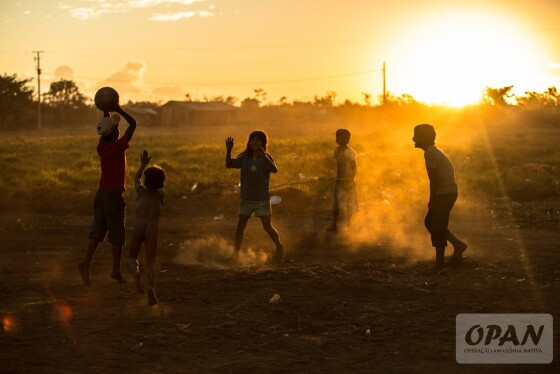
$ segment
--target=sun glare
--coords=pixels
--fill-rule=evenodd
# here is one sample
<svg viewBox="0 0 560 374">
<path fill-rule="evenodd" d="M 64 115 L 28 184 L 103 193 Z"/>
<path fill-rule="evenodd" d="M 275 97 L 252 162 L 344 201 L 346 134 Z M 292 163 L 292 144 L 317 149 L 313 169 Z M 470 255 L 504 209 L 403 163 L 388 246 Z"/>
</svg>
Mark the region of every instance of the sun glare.
<svg viewBox="0 0 560 374">
<path fill-rule="evenodd" d="M 517 88 L 530 87 L 540 80 L 539 75 L 545 65 L 538 43 L 525 34 L 511 21 L 490 15 L 455 13 L 419 23 L 407 30 L 404 40 L 392 54 L 394 70 L 394 82 L 392 91 L 398 93 L 409 93 L 419 101 L 454 106 L 461 106 L 479 101 L 485 86 L 500 87 L 513 84 Z"/>
</svg>

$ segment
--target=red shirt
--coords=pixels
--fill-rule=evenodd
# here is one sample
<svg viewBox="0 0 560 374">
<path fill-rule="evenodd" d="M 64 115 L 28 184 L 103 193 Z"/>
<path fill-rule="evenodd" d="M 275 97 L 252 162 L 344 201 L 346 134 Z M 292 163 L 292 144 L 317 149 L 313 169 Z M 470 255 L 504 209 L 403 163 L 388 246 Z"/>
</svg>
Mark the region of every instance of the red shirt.
<svg viewBox="0 0 560 374">
<path fill-rule="evenodd" d="M 122 137 L 115 142 L 108 143 L 101 138 L 97 147 L 97 151 L 101 161 L 101 175 L 99 187 L 99 190 L 112 190 L 125 191 L 126 161 L 125 150 L 130 147 L 126 137 Z"/>
</svg>

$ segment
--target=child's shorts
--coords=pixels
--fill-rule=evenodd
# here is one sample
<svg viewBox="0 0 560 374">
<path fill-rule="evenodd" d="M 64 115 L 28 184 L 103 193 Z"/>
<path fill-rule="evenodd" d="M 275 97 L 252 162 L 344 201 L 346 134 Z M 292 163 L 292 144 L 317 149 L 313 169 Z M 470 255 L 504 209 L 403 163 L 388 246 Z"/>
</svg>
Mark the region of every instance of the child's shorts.
<svg viewBox="0 0 560 374">
<path fill-rule="evenodd" d="M 89 238 L 99 241 L 103 241 L 108 231 L 108 240 L 111 244 L 118 245 L 123 245 L 125 241 L 125 201 L 121 191 L 106 190 L 104 191 L 98 191 L 95 196 L 94 203 L 94 220 L 91 226 Z"/>
<path fill-rule="evenodd" d="M 258 217 L 267 216 L 271 216 L 271 206 L 269 200 L 261 201 L 241 200 L 239 212 L 240 215 L 252 216 L 253 212 Z"/>
<path fill-rule="evenodd" d="M 342 209 L 348 214 L 352 214 L 358 212 L 358 200 L 356 187 L 355 182 L 351 181 L 337 180 L 336 182 L 334 194 L 333 209 L 334 212 L 338 212 Z"/>
</svg>

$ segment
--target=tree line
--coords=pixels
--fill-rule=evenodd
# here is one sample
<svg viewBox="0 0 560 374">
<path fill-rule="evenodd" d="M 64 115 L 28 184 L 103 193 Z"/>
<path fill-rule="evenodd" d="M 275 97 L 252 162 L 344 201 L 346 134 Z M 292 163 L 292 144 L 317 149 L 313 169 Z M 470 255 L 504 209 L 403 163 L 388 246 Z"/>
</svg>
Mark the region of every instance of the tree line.
<svg viewBox="0 0 560 374">
<path fill-rule="evenodd" d="M 388 93 L 384 106 L 373 104 L 373 96 L 366 92 L 362 92 L 362 102 L 353 102 L 349 100 L 337 100 L 337 92 L 331 91 L 322 96 L 316 96 L 310 101 L 295 100 L 290 103 L 285 95 L 276 102 L 269 101 L 264 89 L 256 88 L 253 95 L 242 100 L 232 96 L 204 96 L 198 101 L 215 102 L 223 102 L 240 108 L 239 120 L 247 122 L 273 118 L 277 121 L 294 120 L 311 121 L 335 115 L 344 116 L 375 110 L 415 108 L 430 106 L 416 101 L 411 95 L 405 94 L 399 96 Z M 41 95 L 42 123 L 48 127 L 60 127 L 79 123 L 88 124 L 96 121 L 100 115 L 93 105 L 92 100 L 80 92 L 79 88 L 73 80 L 61 79 L 51 83 L 48 91 Z M 12 130 L 37 127 L 37 95 L 30 85 L 31 79 L 18 78 L 16 74 L 11 75 L 4 73 L 0 78 L 0 129 Z M 484 91 L 479 105 L 498 107 L 517 107 L 555 117 L 559 116 L 560 94 L 555 86 L 541 92 L 529 91 L 522 95 L 515 95 L 511 93 L 513 86 L 495 88 L 487 87 Z M 125 104 L 130 108 L 148 108 L 157 110 L 161 103 L 144 101 Z M 184 101 L 195 101 L 190 94 L 186 94 Z"/>
</svg>

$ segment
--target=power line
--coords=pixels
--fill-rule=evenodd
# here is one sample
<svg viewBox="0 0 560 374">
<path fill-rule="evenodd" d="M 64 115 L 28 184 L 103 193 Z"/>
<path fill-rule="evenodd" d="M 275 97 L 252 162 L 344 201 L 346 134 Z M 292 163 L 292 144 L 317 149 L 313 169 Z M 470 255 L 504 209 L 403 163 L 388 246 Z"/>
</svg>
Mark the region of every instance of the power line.
<svg viewBox="0 0 560 374">
<path fill-rule="evenodd" d="M 400 41 L 397 39 L 380 39 L 378 40 L 348 41 L 334 42 L 297 43 L 262 45 L 242 45 L 202 46 L 198 46 L 175 48 L 157 48 L 153 49 L 149 48 L 135 49 L 101 49 L 79 50 L 49 50 L 48 53 L 92 53 L 139 52 L 173 52 L 202 51 L 246 49 L 272 49 L 312 47 L 347 45 L 366 44 Z M 28 53 L 28 51 L 0 51 L 0 54 L 19 53 Z"/>
<path fill-rule="evenodd" d="M 326 80 L 367 74 L 380 71 L 383 69 L 372 69 L 368 70 L 327 76 L 291 79 L 268 81 L 238 82 L 162 82 L 155 82 L 153 81 L 149 82 L 143 81 L 138 83 L 156 85 L 180 85 L 184 86 L 188 85 L 193 86 L 228 86 L 261 85 L 281 84 L 301 82 L 321 80 Z M 72 79 L 78 79 L 96 81 L 112 82 L 135 83 L 129 80 L 108 78 L 77 76 L 76 76 Z M 42 73 L 54 77 L 55 75 L 51 73 Z"/>
<path fill-rule="evenodd" d="M 290 43 L 278 44 L 248 45 L 197 46 L 174 48 L 158 48 L 152 49 L 148 48 L 126 49 L 102 49 L 68 50 L 48 50 L 47 53 L 107 53 L 124 52 L 128 53 L 133 52 L 171 52 L 194 51 L 201 51 L 247 49 L 272 49 L 312 47 L 350 45 L 367 44 L 415 41 L 420 39 L 410 38 L 406 39 L 400 38 L 390 38 L 386 39 L 378 39 L 364 40 L 329 42 Z M 547 32 L 559 32 L 560 28 L 545 28 L 543 29 L 524 30 L 524 32 L 532 33 Z M 28 51 L 0 51 L 1 54 L 31 53 Z M 452 38 L 455 39 L 463 39 L 461 38 Z"/>
</svg>

